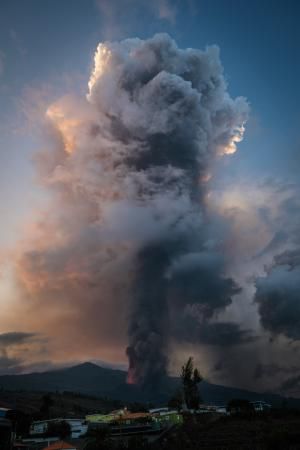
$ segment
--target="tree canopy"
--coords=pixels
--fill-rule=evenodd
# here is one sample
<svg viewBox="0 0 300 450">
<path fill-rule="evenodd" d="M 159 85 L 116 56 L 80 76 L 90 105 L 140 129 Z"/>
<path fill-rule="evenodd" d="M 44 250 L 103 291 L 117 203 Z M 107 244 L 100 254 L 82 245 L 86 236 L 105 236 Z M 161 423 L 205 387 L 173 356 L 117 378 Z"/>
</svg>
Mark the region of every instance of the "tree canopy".
<svg viewBox="0 0 300 450">
<path fill-rule="evenodd" d="M 182 366 L 181 375 L 182 384 L 183 388 L 184 399 L 186 404 L 189 409 L 198 409 L 201 399 L 198 387 L 198 385 L 203 379 L 198 369 L 194 367 L 193 357 L 189 357 L 185 365 Z"/>
</svg>

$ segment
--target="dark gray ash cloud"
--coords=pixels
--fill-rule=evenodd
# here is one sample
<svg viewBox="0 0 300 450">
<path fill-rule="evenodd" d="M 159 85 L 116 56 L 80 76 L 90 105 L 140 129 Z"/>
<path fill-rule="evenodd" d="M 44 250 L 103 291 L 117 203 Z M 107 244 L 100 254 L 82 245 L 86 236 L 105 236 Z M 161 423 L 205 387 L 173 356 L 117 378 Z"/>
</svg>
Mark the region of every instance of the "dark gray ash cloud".
<svg viewBox="0 0 300 450">
<path fill-rule="evenodd" d="M 0 336 L 0 347 L 1 347 L 19 344 L 29 340 L 37 336 L 36 335 L 35 333 L 31 333 L 21 332 L 14 331 L 14 332 L 1 333 Z"/>
<path fill-rule="evenodd" d="M 0 374 L 13 373 L 19 373 L 22 369 L 24 367 L 24 363 L 26 363 L 26 358 L 22 355 L 22 351 L 18 353 L 18 349 L 22 347 L 24 344 L 29 343 L 38 337 L 35 333 L 28 333 L 24 332 L 12 331 L 13 332 L 0 333 Z"/>
<path fill-rule="evenodd" d="M 166 374 L 170 309 L 191 303 L 201 303 L 207 316 L 212 316 L 216 309 L 224 308 L 231 303 L 231 297 L 239 291 L 233 280 L 223 277 L 221 260 L 213 252 L 205 251 L 203 234 L 205 209 L 203 198 L 205 188 L 201 182 L 218 153 L 234 150 L 235 141 L 241 138 L 243 123 L 246 119 L 248 107 L 244 99 L 232 100 L 228 95 L 217 48 L 210 48 L 204 52 L 190 49 L 181 51 L 167 35 L 158 35 L 148 41 L 128 40 L 118 44 L 107 44 L 111 64 L 109 75 L 114 79 L 109 82 L 115 88 L 104 107 L 112 118 L 111 129 L 116 139 L 132 146 L 130 152 L 123 162 L 127 177 L 133 182 L 135 190 L 133 201 L 151 210 L 160 227 L 159 234 L 143 244 L 136 257 L 132 312 L 129 321 L 129 381 L 137 381 L 142 384 Z M 93 84 L 89 98 L 101 110 L 107 99 L 107 87 L 106 78 L 101 77 Z M 159 207 L 164 204 L 164 211 Z"/>
<path fill-rule="evenodd" d="M 275 257 L 274 262 L 274 266 L 267 275 L 256 280 L 256 288 L 255 301 L 258 305 L 258 309 L 262 326 L 274 335 L 283 335 L 292 340 L 300 340 L 300 267 L 298 263 L 299 256 L 298 251 L 294 250 L 290 252 L 285 252 Z"/>
<path fill-rule="evenodd" d="M 271 335 L 272 339 L 282 336 L 297 343 L 300 338 L 300 294 L 300 230 L 299 226 L 300 220 L 299 186 L 295 184 L 271 179 L 266 182 L 265 187 L 273 193 L 269 204 L 264 206 L 263 219 L 274 233 L 273 237 L 261 253 L 256 256 L 257 259 L 267 257 L 262 275 L 256 278 L 255 283 L 256 291 L 254 297 L 254 301 L 257 306 L 261 325 Z M 281 358 L 282 349 L 278 349 L 277 357 Z"/>
<path fill-rule="evenodd" d="M 280 391 L 287 395 L 295 395 L 299 396 L 300 386 L 300 376 L 298 373 L 297 375 L 293 375 L 283 381 L 279 387 L 279 391 Z"/>
<path fill-rule="evenodd" d="M 255 368 L 253 375 L 255 380 L 260 380 L 258 379 L 264 378 L 267 380 L 278 375 L 282 376 L 283 375 L 287 375 L 292 374 L 298 371 L 299 371 L 299 367 L 295 366 L 289 366 L 287 367 L 272 363 L 273 364 L 268 364 L 258 363 Z"/>
</svg>

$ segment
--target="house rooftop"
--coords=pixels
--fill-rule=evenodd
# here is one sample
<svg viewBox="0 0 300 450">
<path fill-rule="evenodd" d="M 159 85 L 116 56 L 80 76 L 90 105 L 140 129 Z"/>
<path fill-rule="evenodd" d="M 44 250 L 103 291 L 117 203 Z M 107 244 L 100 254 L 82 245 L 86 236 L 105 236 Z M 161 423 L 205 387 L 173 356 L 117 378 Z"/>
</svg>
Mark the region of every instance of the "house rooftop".
<svg viewBox="0 0 300 450">
<path fill-rule="evenodd" d="M 149 413 L 140 412 L 132 413 L 129 412 L 120 417 L 121 420 L 136 419 L 143 418 L 147 418 L 151 416 Z"/>
<path fill-rule="evenodd" d="M 52 444 L 44 449 L 42 450 L 77 450 L 77 446 L 73 444 L 71 444 L 65 441 L 57 441 Z"/>
</svg>

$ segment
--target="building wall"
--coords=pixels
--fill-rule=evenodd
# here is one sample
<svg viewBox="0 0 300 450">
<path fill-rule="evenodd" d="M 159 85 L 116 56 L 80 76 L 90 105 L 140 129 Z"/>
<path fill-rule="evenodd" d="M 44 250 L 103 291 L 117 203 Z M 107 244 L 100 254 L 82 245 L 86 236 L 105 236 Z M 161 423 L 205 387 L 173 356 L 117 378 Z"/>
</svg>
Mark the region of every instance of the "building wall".
<svg viewBox="0 0 300 450">
<path fill-rule="evenodd" d="M 77 438 L 86 433 L 88 427 L 87 426 L 82 419 L 68 419 L 58 418 L 60 419 L 55 419 L 43 421 L 34 422 L 31 424 L 30 431 L 30 435 L 41 434 L 45 434 L 48 430 L 48 425 L 51 423 L 58 423 L 63 421 L 68 422 L 71 428 L 71 437 L 73 438 Z"/>
</svg>

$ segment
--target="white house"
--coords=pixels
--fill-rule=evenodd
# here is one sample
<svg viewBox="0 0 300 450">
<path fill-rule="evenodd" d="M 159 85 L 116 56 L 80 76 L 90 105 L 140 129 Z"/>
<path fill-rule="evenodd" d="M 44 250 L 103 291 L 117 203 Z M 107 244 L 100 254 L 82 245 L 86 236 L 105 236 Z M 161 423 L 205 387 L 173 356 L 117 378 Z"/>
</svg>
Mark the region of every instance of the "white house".
<svg viewBox="0 0 300 450">
<path fill-rule="evenodd" d="M 53 419 L 41 421 L 36 421 L 31 424 L 29 433 L 31 436 L 35 435 L 39 435 L 47 433 L 49 425 L 55 423 L 59 423 L 63 421 L 67 422 L 70 426 L 71 430 L 71 435 L 70 437 L 75 439 L 80 437 L 86 433 L 88 428 L 88 427 L 84 419 L 55 418 L 57 419 Z"/>
<path fill-rule="evenodd" d="M 271 409 L 271 405 L 265 402 L 265 401 L 259 400 L 261 401 L 254 401 L 250 403 L 253 405 L 254 409 L 256 412 L 265 411 Z"/>
</svg>

